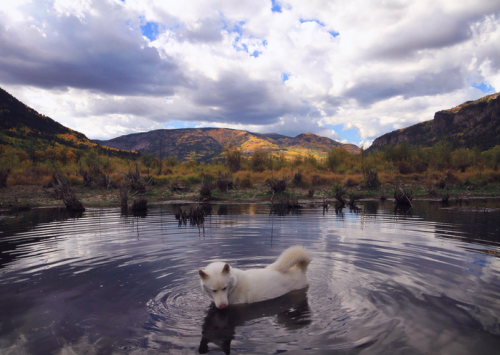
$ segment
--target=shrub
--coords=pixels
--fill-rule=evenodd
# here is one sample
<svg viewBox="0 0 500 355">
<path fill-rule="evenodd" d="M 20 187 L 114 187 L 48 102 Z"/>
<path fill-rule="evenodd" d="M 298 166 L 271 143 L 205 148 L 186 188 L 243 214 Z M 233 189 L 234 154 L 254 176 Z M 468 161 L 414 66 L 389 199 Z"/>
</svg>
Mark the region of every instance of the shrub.
<svg viewBox="0 0 500 355">
<path fill-rule="evenodd" d="M 199 183 L 202 181 L 201 177 L 197 174 L 190 174 L 184 177 L 186 178 L 182 179 L 189 185 L 194 185 Z"/>
<path fill-rule="evenodd" d="M 422 173 L 426 172 L 428 168 L 428 164 L 424 162 L 418 161 L 413 164 L 413 169 L 415 173 Z"/>
<path fill-rule="evenodd" d="M 293 158 L 292 165 L 294 167 L 296 167 L 302 165 L 304 162 L 302 155 L 297 155 Z"/>
<path fill-rule="evenodd" d="M 7 180 L 10 173 L 11 172 L 10 169 L 2 169 L 4 168 L 0 169 L 0 188 L 6 188 L 7 186 Z"/>
<path fill-rule="evenodd" d="M 311 179 L 311 185 L 314 186 L 318 186 L 326 184 L 326 179 L 325 179 L 319 175 L 313 175 Z"/>
<path fill-rule="evenodd" d="M 51 176 L 50 170 L 46 168 L 37 166 L 36 167 L 32 167 L 24 170 L 23 175 L 28 178 L 36 180 L 38 180 L 44 176 Z"/>
<path fill-rule="evenodd" d="M 413 170 L 409 162 L 405 161 L 400 161 L 397 163 L 397 167 L 400 173 L 404 175 L 413 173 Z"/>
<path fill-rule="evenodd" d="M 301 172 L 299 170 L 298 172 L 294 174 L 292 181 L 293 184 L 296 185 L 300 185 L 302 182 L 302 177 L 303 177 Z"/>
<path fill-rule="evenodd" d="M 214 188 L 214 186 L 211 179 L 204 179 L 201 184 L 200 190 L 200 194 L 201 196 L 206 198 L 210 198 L 213 190 Z"/>
<path fill-rule="evenodd" d="M 220 172 L 219 171 L 219 175 L 216 181 L 217 186 L 220 192 L 227 192 L 229 188 L 234 188 L 234 184 L 232 179 L 231 179 L 226 175 L 225 175 Z"/>
<path fill-rule="evenodd" d="M 358 185 L 358 183 L 354 180 L 350 178 L 347 178 L 344 184 L 345 187 L 353 187 Z"/>
<path fill-rule="evenodd" d="M 241 180 L 239 183 L 239 187 L 244 188 L 251 188 L 252 186 L 252 182 L 250 174 L 246 174 Z"/>
<path fill-rule="evenodd" d="M 366 187 L 370 188 L 374 188 L 379 186 L 380 184 L 377 171 L 371 170 L 367 172 L 365 178 L 365 183 Z"/>
</svg>

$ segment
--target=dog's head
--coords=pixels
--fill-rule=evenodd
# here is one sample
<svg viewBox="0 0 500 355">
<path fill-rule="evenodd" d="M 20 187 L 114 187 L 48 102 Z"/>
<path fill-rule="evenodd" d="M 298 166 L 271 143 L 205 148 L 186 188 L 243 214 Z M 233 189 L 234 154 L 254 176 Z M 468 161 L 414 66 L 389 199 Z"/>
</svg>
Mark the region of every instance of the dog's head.
<svg viewBox="0 0 500 355">
<path fill-rule="evenodd" d="M 199 269 L 199 273 L 201 280 L 201 284 L 202 288 L 214 302 L 217 308 L 224 308 L 228 306 L 228 294 L 233 290 L 235 279 L 231 272 L 229 265 L 221 262 L 215 262 L 210 264 L 203 270 Z"/>
</svg>

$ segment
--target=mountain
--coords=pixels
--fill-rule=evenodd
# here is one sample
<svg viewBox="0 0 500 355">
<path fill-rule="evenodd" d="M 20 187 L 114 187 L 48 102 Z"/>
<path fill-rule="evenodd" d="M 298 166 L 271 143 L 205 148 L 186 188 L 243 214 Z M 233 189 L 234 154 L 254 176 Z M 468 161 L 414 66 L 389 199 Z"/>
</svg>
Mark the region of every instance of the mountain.
<svg viewBox="0 0 500 355">
<path fill-rule="evenodd" d="M 295 137 L 289 137 L 275 133 L 263 134 L 224 128 L 190 128 L 186 129 L 164 129 L 126 135 L 105 141 L 101 140 L 95 140 L 98 144 L 119 149 L 133 150 L 159 156 L 161 151 L 163 156 L 174 155 L 181 160 L 187 160 L 192 156 L 201 161 L 207 161 L 222 154 L 224 145 L 229 144 L 241 149 L 243 154 L 250 155 L 254 150 L 261 149 L 276 153 L 281 152 L 288 158 L 298 155 L 312 154 L 318 157 L 325 157 L 330 149 L 337 147 L 343 147 L 351 152 L 358 153 L 360 148 L 352 144 L 343 144 L 326 137 L 321 137 L 311 133 L 302 134 Z"/>
<path fill-rule="evenodd" d="M 398 144 L 404 140 L 413 145 L 420 146 L 431 146 L 440 140 L 445 139 L 452 143 L 456 147 L 462 147 L 469 148 L 476 147 L 482 150 L 486 150 L 500 144 L 500 93 L 489 95 L 475 101 L 468 101 L 454 108 L 437 112 L 432 120 L 419 123 L 412 126 L 388 133 L 376 139 L 369 150 L 380 148 L 388 144 Z"/>
<path fill-rule="evenodd" d="M 263 134 L 231 129 L 217 128 L 205 128 L 162 130 L 125 135 L 108 141 L 90 140 L 83 134 L 68 128 L 27 106 L 5 91 L 0 88 L 0 144 L 7 144 L 26 151 L 41 150 L 58 145 L 87 150 L 92 147 L 112 155 L 118 155 L 126 157 L 136 157 L 138 152 L 144 152 L 158 156 L 162 150 L 163 156 L 174 155 L 181 160 L 186 160 L 193 157 L 201 161 L 208 161 L 221 155 L 224 145 L 230 144 L 241 149 L 244 154 L 249 155 L 257 149 L 262 149 L 272 152 L 282 152 L 288 157 L 299 155 L 312 154 L 318 157 L 325 157 L 330 149 L 337 147 L 343 147 L 352 152 L 358 153 L 360 148 L 351 144 L 343 144 L 327 138 L 308 133 L 299 135 L 295 137 L 289 137 L 275 133 Z"/>
<path fill-rule="evenodd" d="M 109 152 L 113 155 L 128 156 L 137 156 L 137 153 L 127 152 L 121 152 L 115 149 L 105 148 L 101 147 L 96 143 L 88 139 L 84 134 L 70 129 L 64 126 L 50 118 L 25 105 L 0 87 L 0 144 L 11 145 L 26 151 L 41 150 L 58 145 L 71 147 L 77 149 L 86 149 L 93 147 Z"/>
</svg>

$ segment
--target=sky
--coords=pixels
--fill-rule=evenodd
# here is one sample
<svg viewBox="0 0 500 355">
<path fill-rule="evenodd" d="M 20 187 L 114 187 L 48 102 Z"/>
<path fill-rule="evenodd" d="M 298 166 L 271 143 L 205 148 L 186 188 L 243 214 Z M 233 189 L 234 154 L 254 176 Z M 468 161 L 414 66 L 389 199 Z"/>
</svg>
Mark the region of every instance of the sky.
<svg viewBox="0 0 500 355">
<path fill-rule="evenodd" d="M 417 0 L 399 1 L 343 0 L 339 1 L 307 0 L 182 0 L 0 0 L 0 86 L 25 104 L 92 139 L 109 139 L 126 134 L 165 128 L 203 127 L 221 127 L 294 136 L 303 133 L 313 133 L 347 143 L 368 146 L 382 134 L 432 119 L 435 112 L 500 91 L 500 0 Z"/>
</svg>

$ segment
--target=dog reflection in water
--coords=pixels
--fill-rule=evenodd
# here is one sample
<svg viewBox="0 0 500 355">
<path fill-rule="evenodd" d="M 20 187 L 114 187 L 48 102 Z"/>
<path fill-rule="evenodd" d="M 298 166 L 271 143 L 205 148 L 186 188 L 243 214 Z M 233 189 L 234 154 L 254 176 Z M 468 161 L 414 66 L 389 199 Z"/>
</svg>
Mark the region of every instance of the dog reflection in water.
<svg viewBox="0 0 500 355">
<path fill-rule="evenodd" d="M 218 309 L 212 304 L 206 314 L 202 328 L 202 337 L 199 348 L 199 354 L 206 354 L 209 350 L 208 344 L 212 343 L 220 347 L 226 355 L 230 355 L 230 346 L 231 342 L 234 338 L 236 332 L 235 328 L 244 325 L 249 322 L 261 318 L 272 317 L 276 317 L 277 323 L 283 326 L 287 329 L 292 330 L 303 328 L 311 323 L 311 314 L 307 299 L 307 288 L 294 291 L 282 296 L 274 299 L 251 304 L 238 304 L 222 309 Z"/>
</svg>

